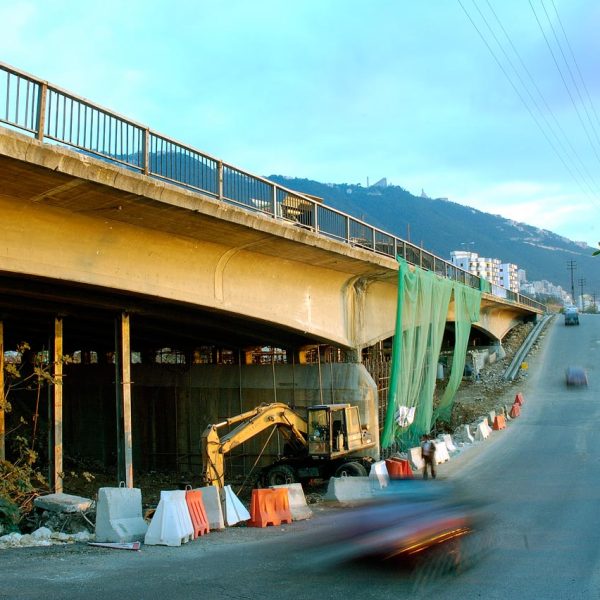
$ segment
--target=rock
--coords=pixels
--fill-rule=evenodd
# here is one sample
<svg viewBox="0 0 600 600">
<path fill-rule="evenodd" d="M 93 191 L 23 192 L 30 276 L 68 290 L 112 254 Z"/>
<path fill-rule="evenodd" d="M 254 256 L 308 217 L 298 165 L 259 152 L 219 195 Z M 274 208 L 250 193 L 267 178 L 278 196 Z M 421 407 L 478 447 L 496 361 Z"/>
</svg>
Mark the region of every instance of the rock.
<svg viewBox="0 0 600 600">
<path fill-rule="evenodd" d="M 35 538 L 32 537 L 31 534 L 25 534 L 23 535 L 22 535 L 19 541 L 19 545 L 23 546 L 27 546 L 31 545 L 35 542 Z"/>
<path fill-rule="evenodd" d="M 70 537 L 73 541 L 80 542 L 87 542 L 91 540 L 93 536 L 87 531 L 80 531 L 70 536 Z"/>
<path fill-rule="evenodd" d="M 37 540 L 49 540 L 51 536 L 52 532 L 51 530 L 46 527 L 40 527 L 40 528 L 31 533 L 32 538 L 36 539 Z"/>
</svg>

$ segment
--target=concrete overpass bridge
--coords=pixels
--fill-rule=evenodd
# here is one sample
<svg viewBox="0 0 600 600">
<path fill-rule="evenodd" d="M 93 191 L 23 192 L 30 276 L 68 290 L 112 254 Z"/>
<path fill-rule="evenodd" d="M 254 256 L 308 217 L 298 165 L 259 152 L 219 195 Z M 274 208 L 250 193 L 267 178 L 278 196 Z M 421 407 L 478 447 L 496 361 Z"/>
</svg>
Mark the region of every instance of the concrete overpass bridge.
<svg viewBox="0 0 600 600">
<path fill-rule="evenodd" d="M 321 201 L 270 182 L 182 144 L 72 94 L 5 65 L 0 65 L 0 198 L 0 313 L 4 331 L 4 349 L 12 348 L 25 334 L 36 347 L 54 348 L 55 357 L 63 354 L 63 333 L 72 351 L 122 352 L 123 362 L 117 380 L 119 404 L 127 414 L 131 396 L 128 349 L 147 352 L 166 347 L 193 350 L 200 346 L 234 349 L 239 355 L 257 347 L 283 348 L 300 363 L 306 349 L 323 344 L 342 350 L 358 363 L 363 350 L 394 335 L 399 255 L 418 266 L 479 289 L 480 280 L 423 249 L 329 207 Z M 481 318 L 475 327 L 493 340 L 501 340 L 516 323 L 536 317 L 544 307 L 528 298 L 496 287 L 483 296 Z M 131 435 L 131 424 L 126 423 L 118 435 Z M 448 323 L 453 321 L 453 305 L 449 306 Z M 131 453 L 130 439 L 123 447 Z"/>
</svg>

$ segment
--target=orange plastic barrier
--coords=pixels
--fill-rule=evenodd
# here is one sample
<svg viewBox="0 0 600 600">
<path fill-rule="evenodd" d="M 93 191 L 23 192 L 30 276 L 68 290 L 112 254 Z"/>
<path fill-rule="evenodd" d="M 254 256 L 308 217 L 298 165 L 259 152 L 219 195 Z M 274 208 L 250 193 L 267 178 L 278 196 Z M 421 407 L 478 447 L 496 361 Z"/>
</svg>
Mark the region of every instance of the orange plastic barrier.
<svg viewBox="0 0 600 600">
<path fill-rule="evenodd" d="M 524 397 L 522 393 L 520 392 L 516 394 L 514 403 L 520 405 L 518 406 L 522 406 L 524 403 Z"/>
<path fill-rule="evenodd" d="M 202 492 L 199 490 L 187 490 L 185 496 L 186 502 L 192 523 L 193 527 L 193 539 L 195 539 L 199 536 L 209 533 L 210 529 L 205 507 L 202 498 Z"/>
<path fill-rule="evenodd" d="M 506 428 L 506 423 L 504 415 L 496 415 L 494 420 L 493 427 L 494 430 L 500 430 Z"/>
<path fill-rule="evenodd" d="M 408 460 L 404 459 L 393 458 L 391 459 L 385 459 L 386 466 L 390 479 L 402 479 L 413 478 L 413 473 Z"/>
<path fill-rule="evenodd" d="M 292 518 L 289 503 L 289 497 L 287 488 L 281 488 L 277 489 L 253 489 L 252 494 L 250 514 L 251 518 L 247 525 L 253 527 L 265 527 L 269 525 L 277 526 L 283 523 L 292 523 Z"/>
<path fill-rule="evenodd" d="M 512 406 L 510 412 L 510 417 L 513 418 L 520 416 L 520 405 L 515 402 Z"/>
</svg>

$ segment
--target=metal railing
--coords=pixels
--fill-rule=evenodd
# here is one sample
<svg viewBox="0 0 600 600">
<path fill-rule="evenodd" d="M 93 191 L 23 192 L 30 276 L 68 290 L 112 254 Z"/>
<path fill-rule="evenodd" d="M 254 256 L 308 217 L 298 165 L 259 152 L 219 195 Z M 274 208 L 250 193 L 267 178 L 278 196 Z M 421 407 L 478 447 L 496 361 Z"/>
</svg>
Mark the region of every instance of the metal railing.
<svg viewBox="0 0 600 600">
<path fill-rule="evenodd" d="M 124 167 L 271 217 L 296 224 L 324 236 L 392 258 L 400 256 L 412 264 L 481 290 L 480 278 L 423 249 L 340 211 L 324 205 L 315 199 L 245 171 L 200 151 L 155 132 L 144 126 L 8 65 L 0 62 L 0 123 L 30 133 L 41 141 L 46 140 L 65 145 Z M 494 286 L 498 296 L 544 311 L 544 305 L 528 297 Z"/>
</svg>

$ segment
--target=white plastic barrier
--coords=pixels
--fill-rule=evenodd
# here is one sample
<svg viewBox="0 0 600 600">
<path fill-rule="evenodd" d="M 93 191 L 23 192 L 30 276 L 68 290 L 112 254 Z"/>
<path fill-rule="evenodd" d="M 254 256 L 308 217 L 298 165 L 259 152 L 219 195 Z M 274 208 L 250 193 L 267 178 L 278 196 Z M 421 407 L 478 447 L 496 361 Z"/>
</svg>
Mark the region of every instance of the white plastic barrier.
<svg viewBox="0 0 600 600">
<path fill-rule="evenodd" d="M 414 448 L 410 448 L 408 452 L 408 458 L 411 465 L 415 470 L 421 470 L 424 466 L 424 461 L 422 457 L 421 449 L 419 446 Z"/>
<path fill-rule="evenodd" d="M 465 440 L 467 442 L 472 443 L 474 442 L 474 438 L 472 434 L 471 435 L 470 426 L 466 424 L 462 427 L 464 427 L 463 432 L 464 430 Z"/>
<path fill-rule="evenodd" d="M 105 487 L 99 489 L 96 514 L 95 538 L 97 542 L 104 542 L 121 543 L 139 541 L 143 540 L 148 528 L 142 516 L 142 498 L 140 489 L 121 487 L 117 488 Z"/>
<path fill-rule="evenodd" d="M 207 487 L 198 488 L 202 493 L 202 499 L 205 509 L 209 525 L 210 531 L 221 530 L 225 528 L 224 518 L 218 488 L 215 486 L 205 486 Z"/>
<path fill-rule="evenodd" d="M 510 408 L 508 405 L 504 405 L 504 413 L 505 419 L 506 421 L 511 420 L 510 413 Z"/>
<path fill-rule="evenodd" d="M 325 500 L 350 504 L 370 499 L 374 497 L 374 492 L 371 485 L 370 477 L 345 477 L 331 477 L 328 484 L 328 488 L 326 493 Z"/>
<path fill-rule="evenodd" d="M 312 510 L 308 507 L 301 483 L 291 483 L 293 484 L 288 484 L 269 486 L 273 489 L 284 488 L 288 489 L 290 512 L 294 521 L 309 519 L 313 516 Z"/>
<path fill-rule="evenodd" d="M 174 490 L 172 491 L 161 491 L 160 500 L 145 537 L 145 544 L 150 545 L 178 546 L 193 539 L 193 526 L 185 498 L 185 490 Z"/>
<path fill-rule="evenodd" d="M 231 488 L 231 486 L 225 486 L 221 492 L 221 498 L 225 523 L 228 526 L 232 526 L 242 521 L 246 521 L 250 519 L 250 514 L 246 508 L 238 498 Z"/>
<path fill-rule="evenodd" d="M 445 442 L 439 441 L 433 441 L 436 450 L 435 453 L 435 461 L 437 465 L 450 460 L 450 458 Z"/>
<path fill-rule="evenodd" d="M 488 438 L 491 431 L 487 423 L 487 419 L 478 423 L 475 435 L 475 439 L 478 441 L 482 441 Z"/>
<path fill-rule="evenodd" d="M 383 461 L 378 461 L 372 464 L 370 469 L 369 478 L 373 487 L 377 490 L 377 488 L 382 489 L 388 486 L 390 480 L 386 465 L 385 460 L 381 460 Z"/>
<path fill-rule="evenodd" d="M 449 452 L 453 452 L 457 451 L 457 449 L 453 442 L 452 438 L 450 434 L 444 434 L 442 437 L 447 449 Z"/>
<path fill-rule="evenodd" d="M 488 413 L 487 422 L 490 428 L 493 427 L 494 421 L 496 416 L 496 412 L 495 411 L 491 411 Z"/>
</svg>

